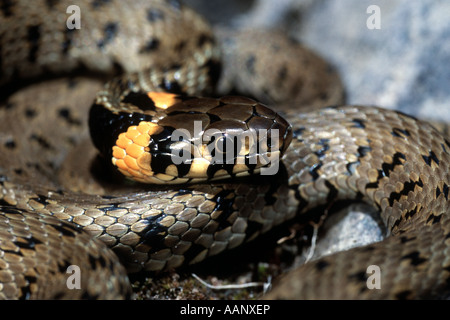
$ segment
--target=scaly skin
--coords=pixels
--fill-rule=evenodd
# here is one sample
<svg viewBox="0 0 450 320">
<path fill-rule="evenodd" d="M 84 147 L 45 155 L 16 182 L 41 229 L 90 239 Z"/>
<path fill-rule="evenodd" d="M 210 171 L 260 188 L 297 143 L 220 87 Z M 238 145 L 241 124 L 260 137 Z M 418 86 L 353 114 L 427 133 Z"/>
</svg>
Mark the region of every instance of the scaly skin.
<svg viewBox="0 0 450 320">
<path fill-rule="evenodd" d="M 427 124 L 395 112 L 371 107 L 345 106 L 300 114 L 294 103 L 286 112 L 286 118 L 293 126 L 294 139 L 283 158 L 284 169 L 269 182 L 257 177 L 245 182 L 215 183 L 178 187 L 161 187 L 119 184 L 115 180 L 91 174 L 96 152 L 88 137 L 87 120 L 88 110 L 102 82 L 84 77 L 48 81 L 20 90 L 9 97 L 0 109 L 0 205 L 0 297 L 5 298 L 108 298 L 127 297 L 130 291 L 127 277 L 116 259 L 105 246 L 112 248 L 130 273 L 142 270 L 165 270 L 185 264 L 199 262 L 206 257 L 237 246 L 314 207 L 345 199 L 363 200 L 377 207 L 391 234 L 382 242 L 336 254 L 308 264 L 289 275 L 266 298 L 416 298 L 441 297 L 448 291 L 449 261 L 448 238 L 450 226 L 448 221 L 449 149 L 449 141 Z M 40 78 L 44 70 L 57 74 L 85 68 L 104 74 L 112 74 L 114 64 L 127 73 L 150 67 L 150 71 L 131 75 L 144 88 L 160 87 L 161 79 L 178 80 L 183 91 L 195 95 L 210 91 L 215 80 L 205 81 L 203 75 L 216 75 L 216 62 L 208 64 L 214 72 L 202 67 L 217 58 L 212 35 L 205 23 L 192 12 L 158 1 L 117 2 L 79 1 L 83 16 L 83 32 L 67 32 L 65 27 L 67 2 L 36 1 L 29 5 L 24 1 L 10 1 L 0 14 L 2 47 L 0 83 L 9 85 L 22 77 Z M 83 274 L 91 275 L 80 291 L 67 290 L 67 266 L 73 264 L 81 266 Z M 368 265 L 379 265 L 381 273 L 381 290 L 368 290 L 366 284 Z M 318 101 L 341 88 L 334 74 L 319 73 L 330 81 L 319 82 L 314 86 L 324 86 Z M 184 55 L 197 57 L 185 60 L 179 77 L 172 63 Z M 129 20 L 142 27 L 139 32 L 127 28 Z M 83 230 L 69 226 L 48 215 L 80 226 Z M 200 75 L 199 80 L 188 84 L 189 75 Z M 324 68 L 319 58 L 315 64 Z M 300 76 L 314 76 L 309 72 Z"/>
</svg>

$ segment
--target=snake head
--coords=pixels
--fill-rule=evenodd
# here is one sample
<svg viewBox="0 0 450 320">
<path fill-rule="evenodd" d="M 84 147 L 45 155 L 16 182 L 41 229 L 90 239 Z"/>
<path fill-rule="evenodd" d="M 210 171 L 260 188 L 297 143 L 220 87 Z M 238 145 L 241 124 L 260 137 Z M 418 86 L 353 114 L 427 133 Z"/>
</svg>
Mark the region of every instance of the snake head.
<svg viewBox="0 0 450 320">
<path fill-rule="evenodd" d="M 134 111 L 127 116 L 122 115 L 120 124 L 121 130 L 116 130 L 112 135 L 115 139 L 110 147 L 98 148 L 106 150 L 113 163 L 123 175 L 133 180 L 144 183 L 169 184 L 190 183 L 238 177 L 260 172 L 262 174 L 277 174 L 279 161 L 292 139 L 292 130 L 290 124 L 279 115 L 267 107 L 249 98 L 230 96 L 217 99 L 179 96 L 174 94 L 154 93 L 133 93 Z M 109 112 L 112 118 L 115 113 L 103 108 L 102 112 Z M 123 101 L 130 103 L 130 99 L 125 97 Z M 146 99 L 152 100 L 151 104 Z"/>
</svg>

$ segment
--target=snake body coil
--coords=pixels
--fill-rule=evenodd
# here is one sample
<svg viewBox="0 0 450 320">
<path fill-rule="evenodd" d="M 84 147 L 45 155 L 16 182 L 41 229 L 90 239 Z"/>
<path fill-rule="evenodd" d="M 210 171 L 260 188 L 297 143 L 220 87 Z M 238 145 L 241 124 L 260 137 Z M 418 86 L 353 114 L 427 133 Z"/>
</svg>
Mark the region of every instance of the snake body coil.
<svg viewBox="0 0 450 320">
<path fill-rule="evenodd" d="M 284 153 L 278 174 L 268 179 L 258 176 L 251 179 L 178 186 L 119 185 L 113 180 L 97 179 L 91 171 L 95 166 L 96 153 L 88 135 L 88 116 L 95 92 L 99 90 L 95 103 L 114 109 L 113 99 L 129 102 L 129 108 L 142 108 L 142 96 L 136 97 L 135 92 L 169 91 L 176 94 L 203 95 L 213 90 L 220 67 L 219 56 L 212 33 L 201 18 L 175 1 L 79 1 L 84 24 L 80 32 L 66 29 L 68 1 L 9 1 L 0 10 L 1 67 L 0 83 L 11 85 L 20 78 L 33 78 L 45 71 L 52 74 L 83 69 L 108 74 L 118 68 L 127 74 L 102 88 L 99 81 L 87 77 L 50 80 L 20 90 L 10 96 L 0 109 L 0 298 L 114 298 L 131 296 L 126 272 L 167 270 L 189 263 L 194 263 L 253 239 L 277 225 L 313 209 L 340 200 L 364 201 L 378 208 L 390 234 L 384 241 L 319 259 L 291 272 L 267 298 L 416 298 L 441 297 L 449 292 L 450 266 L 450 224 L 449 219 L 450 141 L 429 124 L 397 112 L 374 107 L 352 106 L 330 107 L 303 114 L 292 108 L 284 109 L 285 117 L 292 126 L 292 143 Z M 313 105 L 311 91 L 320 105 L 341 88 L 327 65 L 303 48 L 293 49 L 310 62 L 309 71 L 288 81 L 296 68 L 272 67 L 275 83 L 282 92 L 304 91 L 309 105 Z M 245 123 L 251 116 L 264 115 L 261 104 L 246 98 L 229 97 L 212 100 L 217 105 L 197 107 L 203 111 L 227 104 L 241 106 L 233 115 L 234 122 Z M 380 266 L 382 289 L 367 289 L 367 268 L 370 264 Z M 79 290 L 70 290 L 67 285 L 67 269 L 77 265 L 83 275 Z M 253 78 L 260 67 L 258 55 L 232 59 L 238 66 L 241 62 Z M 266 88 L 264 80 L 257 86 L 264 98 L 279 99 Z M 123 151 L 111 149 L 118 137 L 112 137 L 109 152 L 118 162 Z M 285 130 L 284 138 L 288 138 L 290 130 L 281 118 L 270 117 Z M 213 117 L 222 120 L 227 116 L 216 109 Z M 280 49 L 278 44 L 265 48 L 273 53 Z M 111 92 L 129 92 L 119 98 Z M 173 172 L 164 166 L 164 174 Z M 120 263 L 108 246 L 120 257 Z M 36 14 L 44 11 L 46 19 Z"/>
</svg>

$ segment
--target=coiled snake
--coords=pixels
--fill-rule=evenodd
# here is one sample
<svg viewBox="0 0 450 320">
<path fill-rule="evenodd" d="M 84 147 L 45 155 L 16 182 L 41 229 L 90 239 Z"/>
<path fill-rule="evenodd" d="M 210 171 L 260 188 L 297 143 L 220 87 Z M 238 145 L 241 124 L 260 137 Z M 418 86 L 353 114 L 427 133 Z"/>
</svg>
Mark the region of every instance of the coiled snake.
<svg viewBox="0 0 450 320">
<path fill-rule="evenodd" d="M 119 184 L 96 158 L 97 153 L 88 136 L 88 111 L 98 90 L 95 104 L 103 106 L 116 98 L 153 114 L 157 108 L 144 92 L 165 90 L 192 95 L 207 95 L 212 89 L 220 67 L 218 52 L 210 29 L 200 17 L 175 1 L 77 1 L 82 17 L 81 29 L 67 29 L 67 8 L 74 1 L 5 1 L 0 9 L 0 83 L 10 91 L 20 79 L 43 78 L 68 72 L 82 77 L 47 80 L 16 92 L 8 97 L 0 110 L 0 298 L 108 298 L 129 297 L 130 289 L 126 272 L 167 270 L 188 263 L 194 263 L 250 240 L 279 224 L 330 202 L 347 199 L 367 202 L 378 208 L 390 234 L 384 241 L 332 255 L 307 264 L 292 272 L 269 294 L 268 298 L 411 298 L 442 297 L 448 292 L 450 275 L 449 224 L 450 142 L 429 124 L 400 113 L 374 107 L 336 106 L 300 114 L 294 106 L 325 105 L 342 97 L 338 79 L 329 66 L 306 49 L 272 34 L 270 46 L 258 31 L 243 33 L 241 40 L 245 45 L 236 58 L 224 58 L 234 69 L 247 71 L 248 75 L 236 76 L 232 85 L 261 99 L 277 102 L 286 98 L 296 102 L 283 109 L 285 117 L 292 126 L 292 142 L 284 154 L 279 172 L 271 178 L 259 176 L 222 182 L 209 181 L 195 185 L 163 186 Z M 265 114 L 261 105 L 247 98 L 227 98 L 199 100 L 203 105 L 166 124 L 189 122 L 189 114 L 211 115 L 210 108 L 237 105 L 230 117 L 216 109 L 214 119 L 247 125 L 251 117 Z M 378 265 L 381 271 L 381 289 L 371 291 L 366 285 L 368 265 Z M 69 290 L 66 269 L 74 265 L 81 268 L 81 290 Z M 127 76 L 111 82 L 103 90 L 97 77 L 120 71 Z M 259 56 L 250 53 L 250 42 L 264 42 Z M 301 56 L 306 65 L 296 68 L 290 65 L 292 56 Z M 128 92 L 119 98 L 109 93 L 120 89 Z M 281 118 L 275 121 L 285 132 L 289 131 Z M 117 162 L 124 152 L 110 150 Z M 177 113 L 191 102 L 182 100 Z M 104 170 L 102 178 L 93 173 L 95 169 Z M 174 172 L 167 165 L 159 173 Z M 274 56 L 281 61 L 279 66 L 272 62 Z M 232 47 L 233 41 L 228 39 L 224 45 Z M 287 44 L 295 49 L 281 50 Z M 108 142 L 113 145 L 117 137 Z"/>
</svg>

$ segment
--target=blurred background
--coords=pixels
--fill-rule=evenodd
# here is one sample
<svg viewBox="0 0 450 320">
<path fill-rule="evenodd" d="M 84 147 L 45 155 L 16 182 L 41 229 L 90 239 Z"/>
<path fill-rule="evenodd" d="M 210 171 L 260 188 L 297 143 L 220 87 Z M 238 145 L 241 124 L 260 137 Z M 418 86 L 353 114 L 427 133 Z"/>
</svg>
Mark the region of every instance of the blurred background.
<svg viewBox="0 0 450 320">
<path fill-rule="evenodd" d="M 428 0 L 385 0 L 381 1 L 357 0 L 205 0 L 185 0 L 184 2 L 201 13 L 213 24 L 217 26 L 268 28 L 278 28 L 313 49 L 330 62 L 338 69 L 345 86 L 348 103 L 375 105 L 397 109 L 422 118 L 450 121 L 450 1 Z M 374 5 L 378 7 L 379 11 L 368 10 Z M 370 29 L 368 24 L 379 28 Z"/>
</svg>

